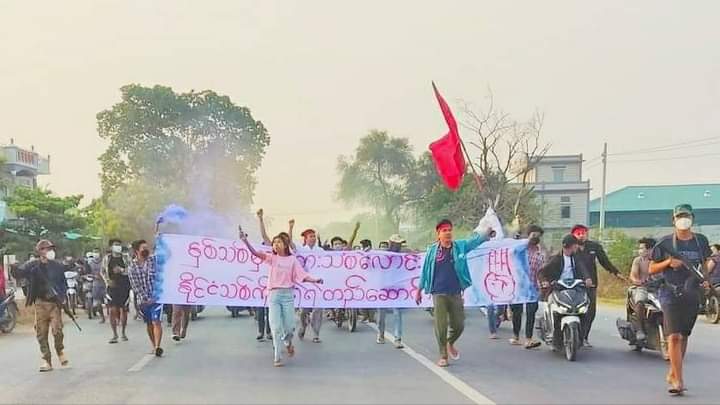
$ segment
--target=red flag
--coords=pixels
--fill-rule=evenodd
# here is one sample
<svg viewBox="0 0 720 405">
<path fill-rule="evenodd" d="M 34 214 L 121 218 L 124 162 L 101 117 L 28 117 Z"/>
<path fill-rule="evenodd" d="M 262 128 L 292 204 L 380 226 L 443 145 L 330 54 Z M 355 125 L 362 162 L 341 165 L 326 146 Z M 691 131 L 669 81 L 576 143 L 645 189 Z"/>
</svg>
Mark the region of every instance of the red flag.
<svg viewBox="0 0 720 405">
<path fill-rule="evenodd" d="M 461 142 L 456 121 L 449 107 L 444 99 L 441 95 L 433 82 L 433 89 L 449 129 L 449 132 L 439 139 L 431 143 L 429 146 L 436 169 L 446 186 L 452 191 L 456 191 L 461 187 L 466 168 L 465 161 L 461 147 Z"/>
</svg>

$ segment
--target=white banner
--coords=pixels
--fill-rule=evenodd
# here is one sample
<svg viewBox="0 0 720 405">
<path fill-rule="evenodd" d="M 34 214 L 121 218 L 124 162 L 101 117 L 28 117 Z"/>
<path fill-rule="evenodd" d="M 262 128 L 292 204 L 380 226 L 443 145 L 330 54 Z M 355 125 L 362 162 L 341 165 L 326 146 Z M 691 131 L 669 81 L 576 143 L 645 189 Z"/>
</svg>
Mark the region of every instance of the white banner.
<svg viewBox="0 0 720 405">
<path fill-rule="evenodd" d="M 268 266 L 250 253 L 240 241 L 186 235 L 164 234 L 157 239 L 156 248 L 158 263 L 155 291 L 157 300 L 162 303 L 254 307 L 266 306 Z M 395 308 L 416 307 L 414 300 L 422 270 L 424 254 L 406 253 L 348 251 L 344 252 L 327 252 L 297 253 L 297 258 L 307 271 L 315 277 L 323 278 L 324 284 L 299 283 L 295 285 L 295 307 L 342 308 Z M 507 239 L 485 243 L 467 256 L 474 285 L 464 292 L 466 305 L 481 306 L 493 303 L 519 303 L 537 300 L 537 295 L 527 270 L 527 241 Z M 432 305 L 430 296 L 425 295 L 422 306 Z M 267 247 L 257 246 L 258 250 L 268 251 Z"/>
</svg>

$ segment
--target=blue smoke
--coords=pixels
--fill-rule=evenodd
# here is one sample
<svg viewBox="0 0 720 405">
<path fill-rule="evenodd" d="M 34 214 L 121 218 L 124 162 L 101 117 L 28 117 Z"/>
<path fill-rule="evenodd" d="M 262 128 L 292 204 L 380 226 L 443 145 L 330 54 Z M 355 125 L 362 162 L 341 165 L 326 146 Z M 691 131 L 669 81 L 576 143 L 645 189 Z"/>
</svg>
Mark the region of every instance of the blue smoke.
<svg viewBox="0 0 720 405">
<path fill-rule="evenodd" d="M 187 210 L 181 206 L 176 204 L 169 204 L 164 210 L 157 218 L 156 222 L 157 224 L 164 223 L 180 224 L 188 218 L 189 214 Z"/>
</svg>

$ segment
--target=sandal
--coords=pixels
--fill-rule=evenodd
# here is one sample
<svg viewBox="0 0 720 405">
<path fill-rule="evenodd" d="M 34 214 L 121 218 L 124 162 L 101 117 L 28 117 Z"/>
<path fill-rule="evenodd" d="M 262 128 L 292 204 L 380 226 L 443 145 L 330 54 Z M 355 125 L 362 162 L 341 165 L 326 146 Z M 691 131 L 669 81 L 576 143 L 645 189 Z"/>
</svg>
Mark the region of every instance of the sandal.
<svg viewBox="0 0 720 405">
<path fill-rule="evenodd" d="M 314 338 L 313 338 L 312 342 L 315 343 L 321 343 L 321 342 L 320 338 L 316 337 Z"/>
<path fill-rule="evenodd" d="M 532 340 L 530 340 L 526 342 L 525 347 L 527 349 L 534 349 L 542 345 L 541 344 L 539 341 Z"/>
<path fill-rule="evenodd" d="M 436 363 L 438 367 L 440 367 L 444 368 L 448 367 L 448 360 L 444 358 L 442 358 Z"/>
<path fill-rule="evenodd" d="M 274 360 L 274 364 L 273 362 L 274 367 L 283 367 L 284 365 L 282 361 L 280 360 L 276 360 L 275 362 Z"/>
<path fill-rule="evenodd" d="M 509 340 L 510 345 L 517 346 L 521 345 L 521 343 L 519 339 L 514 337 Z"/>
<path fill-rule="evenodd" d="M 668 393 L 672 396 L 682 396 L 687 389 L 683 387 L 671 387 L 669 388 L 668 389 Z"/>
<path fill-rule="evenodd" d="M 118 342 L 118 337 L 112 337 L 114 338 L 110 339 L 108 343 L 111 344 L 117 344 Z"/>
<path fill-rule="evenodd" d="M 290 358 L 294 357 L 295 353 L 295 349 L 293 345 L 292 344 L 288 346 L 287 345 L 287 349 L 288 357 Z"/>
</svg>

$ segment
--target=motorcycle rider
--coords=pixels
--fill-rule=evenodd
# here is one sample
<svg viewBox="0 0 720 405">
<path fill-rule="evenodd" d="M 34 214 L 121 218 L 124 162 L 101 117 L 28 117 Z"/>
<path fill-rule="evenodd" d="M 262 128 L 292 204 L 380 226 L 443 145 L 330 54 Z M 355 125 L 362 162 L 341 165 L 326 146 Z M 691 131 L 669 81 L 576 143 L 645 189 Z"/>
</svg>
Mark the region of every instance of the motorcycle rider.
<svg viewBox="0 0 720 405">
<path fill-rule="evenodd" d="M 630 304 L 635 314 L 634 320 L 638 323 L 634 325 L 637 332 L 637 339 L 641 341 L 646 339 L 646 332 L 644 328 L 646 315 L 645 304 L 648 299 L 648 291 L 645 284 L 650 278 L 649 267 L 651 259 L 651 252 L 656 243 L 654 239 L 650 238 L 643 238 L 638 241 L 638 256 L 633 260 L 629 277 L 632 285 L 629 289 Z"/>
<path fill-rule="evenodd" d="M 541 294 L 545 302 L 551 291 L 551 283 L 559 280 L 574 279 L 584 280 L 587 290 L 593 286 L 591 275 L 584 262 L 578 256 L 579 242 L 577 238 L 571 234 L 562 237 L 562 250 L 551 257 L 545 265 L 540 270 L 538 274 L 538 279 L 540 282 Z M 584 329 L 588 319 L 587 313 L 581 319 Z M 558 327 L 556 328 L 556 337 L 557 338 Z"/>
<path fill-rule="evenodd" d="M 627 281 L 626 277 L 622 275 L 618 269 L 611 263 L 602 245 L 595 241 L 588 240 L 588 227 L 581 225 L 576 225 L 571 229 L 571 234 L 577 238 L 579 246 L 577 256 L 589 273 L 592 283 L 592 287 L 588 286 L 587 291 L 589 299 L 589 304 L 588 312 L 585 316 L 587 319 L 586 326 L 583 331 L 583 345 L 588 348 L 592 347 L 589 341 L 589 335 L 596 315 L 597 305 L 597 291 L 598 279 L 596 262 L 600 262 L 601 266 L 620 280 Z"/>
<path fill-rule="evenodd" d="M 69 363 L 64 351 L 64 341 L 61 305 L 66 302 L 66 284 L 63 265 L 55 260 L 56 255 L 54 244 L 48 240 L 40 240 L 35 247 L 40 259 L 29 261 L 18 268 L 17 272 L 18 276 L 26 278 L 28 282 L 28 295 L 26 301 L 26 307 L 34 304 L 35 318 L 35 327 L 36 335 L 42 356 L 42 361 L 39 372 L 47 372 L 52 370 L 51 355 L 48 338 L 48 333 L 52 330 L 55 350 L 61 365 L 66 367 Z"/>
</svg>

